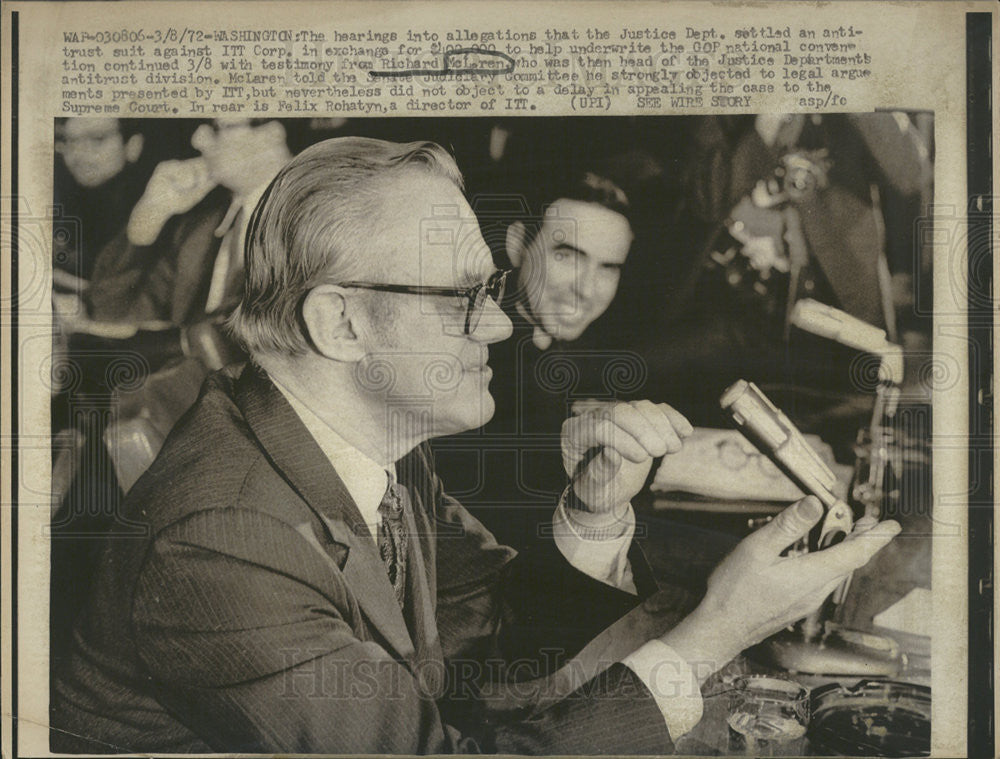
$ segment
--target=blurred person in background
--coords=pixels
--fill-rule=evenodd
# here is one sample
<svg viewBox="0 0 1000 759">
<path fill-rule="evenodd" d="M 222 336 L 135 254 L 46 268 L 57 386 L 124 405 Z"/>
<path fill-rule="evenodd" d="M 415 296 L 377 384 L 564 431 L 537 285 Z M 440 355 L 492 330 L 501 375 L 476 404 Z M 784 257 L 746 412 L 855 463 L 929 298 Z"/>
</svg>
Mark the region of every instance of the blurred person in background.
<svg viewBox="0 0 1000 759">
<path fill-rule="evenodd" d="M 143 148 L 143 136 L 139 131 L 135 121 L 115 118 L 89 118 L 71 117 L 57 120 L 57 147 L 66 168 L 80 187 L 91 189 L 101 187 L 139 159 Z"/>
<path fill-rule="evenodd" d="M 107 359 L 94 356 L 93 347 L 76 345 L 69 336 L 88 322 L 84 300 L 98 253 L 126 224 L 152 170 L 145 136 L 140 128 L 142 122 L 132 119 L 71 117 L 55 119 L 55 162 L 52 225 L 54 365 L 74 365 L 80 367 L 78 393 L 102 394 Z M 71 437 L 69 430 L 77 426 L 68 389 L 54 385 L 51 418 L 53 433 Z M 55 486 L 57 491 L 66 489 L 64 484 Z M 62 470 L 68 466 L 63 456 Z"/>
<path fill-rule="evenodd" d="M 242 119 L 219 119 L 199 125 L 190 140 L 200 157 L 181 161 L 160 162 L 132 212 L 125 228 L 101 253 L 95 266 L 94 281 L 89 300 L 92 318 L 103 321 L 164 321 L 176 325 L 189 324 L 220 310 L 227 310 L 240 297 L 241 243 L 245 232 L 246 220 L 270 180 L 290 158 L 284 126 L 277 121 Z"/>
<path fill-rule="evenodd" d="M 124 227 L 150 173 L 148 162 L 143 160 L 145 140 L 138 121 L 128 119 L 71 117 L 56 120 L 55 137 L 57 160 L 55 169 L 54 202 L 57 209 L 53 239 L 54 283 L 58 291 L 80 294 L 85 290 L 98 253 L 108 241 Z"/>
<path fill-rule="evenodd" d="M 174 371 L 170 384 L 169 410 L 149 414 L 164 434 L 195 396 L 203 374 L 243 356 L 221 328 L 221 323 L 241 297 L 243 282 L 243 242 L 250 213 L 272 178 L 291 157 L 284 125 L 278 121 L 255 119 L 218 119 L 198 125 L 190 140 L 199 157 L 183 160 L 165 160 L 158 164 L 124 227 L 98 255 L 87 297 L 91 323 L 81 328 L 80 342 L 101 350 L 133 352 L 141 357 L 145 371 L 154 372 L 168 365 Z"/>
<path fill-rule="evenodd" d="M 99 253 L 87 299 L 94 328 L 81 336 L 80 343 L 92 350 L 134 354 L 149 379 L 118 398 L 118 423 L 141 419 L 143 444 L 134 451 L 140 458 L 121 471 L 129 455 L 118 448 L 118 470 L 125 489 L 151 459 L 174 423 L 194 400 L 203 377 L 210 371 L 245 357 L 221 325 L 240 299 L 243 289 L 243 245 L 250 213 L 274 176 L 291 157 L 284 124 L 273 119 L 216 119 L 198 125 L 190 140 L 199 157 L 183 160 L 166 160 L 158 164 L 122 231 Z"/>
</svg>

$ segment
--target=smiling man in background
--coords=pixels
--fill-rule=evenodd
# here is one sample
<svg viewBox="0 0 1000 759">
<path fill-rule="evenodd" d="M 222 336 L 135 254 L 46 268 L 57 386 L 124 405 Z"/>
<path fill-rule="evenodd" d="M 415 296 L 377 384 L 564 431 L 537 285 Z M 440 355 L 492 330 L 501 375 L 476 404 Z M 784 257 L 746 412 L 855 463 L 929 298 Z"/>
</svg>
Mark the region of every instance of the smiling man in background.
<svg viewBox="0 0 1000 759">
<path fill-rule="evenodd" d="M 513 265 L 519 269 L 516 285 L 514 306 L 518 314 L 532 326 L 532 342 L 543 351 L 555 341 L 569 342 L 578 339 L 592 322 L 604 313 L 614 298 L 633 239 L 633 232 L 628 218 L 629 204 L 625 193 L 610 180 L 587 171 L 552 192 L 552 199 L 543 203 L 544 210 L 540 221 L 514 221 L 507 229 L 506 251 Z"/>
<path fill-rule="evenodd" d="M 585 398 L 613 399 L 616 390 L 614 368 L 632 367 L 639 357 L 614 350 L 584 350 L 574 344 L 613 301 L 634 239 L 627 194 L 615 182 L 595 172 L 562 168 L 548 185 L 536 193 L 536 217 L 516 220 L 507 225 L 505 253 L 515 270 L 503 307 L 513 324 L 513 337 L 490 348 L 490 362 L 495 374 L 490 389 L 496 400 L 497 412 L 484 428 L 434 442 L 438 471 L 447 488 L 461 496 L 463 503 L 503 541 L 520 549 L 547 530 L 549 502 L 563 489 L 560 440 L 561 424 L 572 415 L 573 401 Z"/>
</svg>

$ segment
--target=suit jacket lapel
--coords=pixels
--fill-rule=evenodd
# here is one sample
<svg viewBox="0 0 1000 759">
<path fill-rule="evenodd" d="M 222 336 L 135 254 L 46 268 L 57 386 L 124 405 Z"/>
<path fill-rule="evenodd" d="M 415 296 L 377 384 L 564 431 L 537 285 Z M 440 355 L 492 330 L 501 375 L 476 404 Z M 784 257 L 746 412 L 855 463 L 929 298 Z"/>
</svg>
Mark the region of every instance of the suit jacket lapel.
<svg viewBox="0 0 1000 759">
<path fill-rule="evenodd" d="M 239 378 L 236 389 L 236 401 L 255 436 L 275 466 L 303 499 L 318 515 L 327 527 L 333 540 L 349 548 L 342 572 L 368 619 L 398 657 L 411 661 L 415 651 L 385 568 L 357 506 L 331 464 L 281 393 L 262 371 L 249 364 Z"/>
</svg>

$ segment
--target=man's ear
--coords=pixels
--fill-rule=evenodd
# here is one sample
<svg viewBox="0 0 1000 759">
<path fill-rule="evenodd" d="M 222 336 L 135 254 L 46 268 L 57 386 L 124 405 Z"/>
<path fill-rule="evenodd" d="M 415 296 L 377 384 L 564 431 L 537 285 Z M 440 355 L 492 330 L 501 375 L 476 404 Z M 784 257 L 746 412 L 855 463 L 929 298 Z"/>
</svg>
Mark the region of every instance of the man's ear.
<svg viewBox="0 0 1000 759">
<path fill-rule="evenodd" d="M 364 357 L 365 351 L 359 340 L 350 315 L 348 304 L 341 291 L 334 285 L 320 285 L 309 292 L 303 303 L 302 316 L 308 339 L 319 353 L 328 358 L 339 361 L 348 362 L 359 361 Z"/>
<path fill-rule="evenodd" d="M 512 265 L 516 268 L 521 267 L 523 262 L 525 245 L 527 237 L 527 231 L 525 226 L 522 222 L 514 221 L 507 227 L 505 245 L 507 255 Z"/>
<path fill-rule="evenodd" d="M 126 160 L 130 163 L 135 163 L 140 157 L 144 144 L 144 137 L 140 134 L 133 134 L 125 143 L 124 149 Z"/>
</svg>

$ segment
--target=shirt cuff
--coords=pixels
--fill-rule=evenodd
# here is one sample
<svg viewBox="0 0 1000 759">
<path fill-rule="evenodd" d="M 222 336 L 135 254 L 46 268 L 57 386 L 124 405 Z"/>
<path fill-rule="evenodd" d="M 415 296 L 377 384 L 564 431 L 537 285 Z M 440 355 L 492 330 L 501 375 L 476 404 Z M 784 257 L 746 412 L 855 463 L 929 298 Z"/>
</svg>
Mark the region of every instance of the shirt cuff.
<svg viewBox="0 0 1000 759">
<path fill-rule="evenodd" d="M 699 683 L 689 664 L 670 647 L 661 641 L 653 639 L 622 660 L 645 684 L 663 715 L 671 739 L 675 742 L 683 735 L 691 730 L 702 719 L 703 705 Z"/>
<path fill-rule="evenodd" d="M 567 487 L 556 509 L 552 521 L 554 542 L 567 561 L 578 570 L 599 581 L 632 594 L 638 594 L 628 559 L 628 553 L 635 527 L 635 515 L 630 503 L 623 514 L 597 514 L 566 508 Z"/>
</svg>

